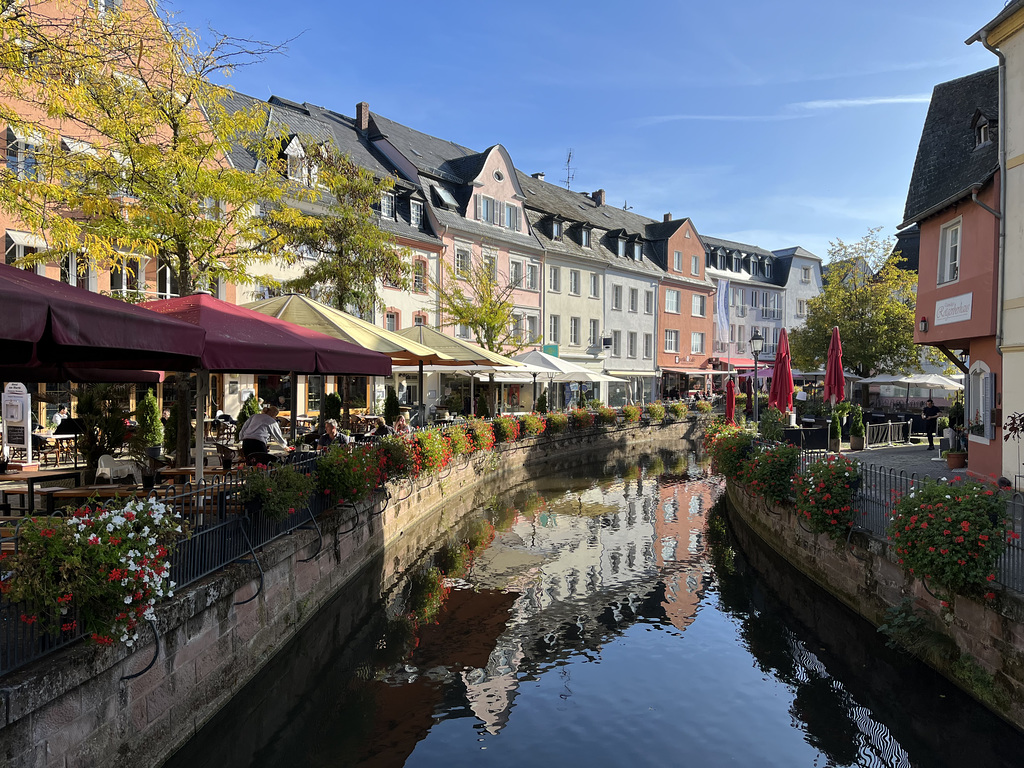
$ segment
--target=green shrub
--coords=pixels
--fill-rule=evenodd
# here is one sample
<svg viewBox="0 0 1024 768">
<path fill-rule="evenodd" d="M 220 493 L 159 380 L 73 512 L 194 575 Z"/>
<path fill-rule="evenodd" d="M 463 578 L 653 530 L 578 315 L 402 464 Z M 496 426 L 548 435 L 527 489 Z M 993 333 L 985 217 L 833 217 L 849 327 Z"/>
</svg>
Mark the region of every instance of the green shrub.
<svg viewBox="0 0 1024 768">
<path fill-rule="evenodd" d="M 532 413 L 523 415 L 520 419 L 521 427 L 521 434 L 525 436 L 533 436 L 542 434 L 545 430 L 546 426 L 546 419 L 542 416 Z"/>
<path fill-rule="evenodd" d="M 486 419 L 491 418 L 486 396 L 480 395 L 477 399 L 476 417 Z"/>
<path fill-rule="evenodd" d="M 240 434 L 245 422 L 252 416 L 262 411 L 255 395 L 250 395 L 243 403 L 241 408 L 236 418 L 236 440 L 238 434 Z M 165 446 L 169 444 L 168 450 L 174 450 L 175 440 L 167 438 L 167 432 L 171 431 L 171 424 L 176 433 L 177 420 L 176 415 L 175 406 L 172 406 L 171 418 L 168 419 L 167 428 L 165 431 Z"/>
<path fill-rule="evenodd" d="M 947 593 L 983 596 L 991 600 L 996 596 L 991 590 L 997 562 L 1010 539 L 1019 538 L 1008 526 L 1005 516 L 1005 499 L 993 488 L 977 481 L 955 478 L 952 483 L 927 482 L 899 498 L 894 506 L 887 533 L 903 566 L 917 578 L 930 580 Z"/>
<path fill-rule="evenodd" d="M 537 413 L 544 414 L 548 412 L 546 393 L 542 392 L 537 399 L 536 404 L 536 409 Z"/>
<path fill-rule="evenodd" d="M 704 400 L 700 400 L 695 403 L 695 408 L 698 413 L 702 415 L 707 415 L 711 413 L 713 409 L 710 401 Z"/>
<path fill-rule="evenodd" d="M 827 533 L 833 538 L 838 540 L 846 537 L 849 529 L 855 521 L 858 513 L 853 503 L 859 483 L 859 472 L 855 463 L 842 455 L 832 455 L 810 465 L 805 473 L 796 475 L 793 481 L 796 511 L 806 519 L 808 527 L 816 533 Z"/>
<path fill-rule="evenodd" d="M 596 415 L 596 420 L 599 425 L 606 426 L 615 426 L 618 420 L 618 416 L 615 410 L 605 405 L 603 405 L 598 408 Z"/>
<path fill-rule="evenodd" d="M 945 430 L 949 428 L 949 420 L 946 416 L 941 416 L 937 418 L 936 424 L 936 428 L 940 436 Z"/>
<path fill-rule="evenodd" d="M 595 420 L 595 415 L 587 410 L 577 408 L 571 410 L 569 414 L 569 421 L 573 428 L 582 430 L 593 427 Z"/>
<path fill-rule="evenodd" d="M 754 451 L 754 437 L 752 433 L 733 428 L 728 430 L 724 430 L 711 439 L 705 438 L 706 447 L 717 472 L 728 477 L 737 477 L 741 469 Z"/>
<path fill-rule="evenodd" d="M 381 471 L 381 481 L 412 476 L 415 469 L 415 451 L 410 439 L 404 436 L 390 435 L 379 438 L 375 446 L 378 456 L 378 461 Z"/>
<path fill-rule="evenodd" d="M 675 401 L 669 405 L 669 413 L 674 421 L 679 421 L 683 419 L 688 415 L 689 411 L 688 405 L 684 402 L 680 401 Z"/>
<path fill-rule="evenodd" d="M 447 467 L 451 460 L 452 450 L 449 442 L 438 429 L 427 429 L 413 433 L 412 438 L 416 453 L 415 459 L 417 474 L 429 474 L 437 472 Z"/>
<path fill-rule="evenodd" d="M 864 437 L 865 433 L 865 428 L 863 420 L 863 410 L 860 405 L 853 405 L 850 410 L 849 423 L 850 421 L 850 433 L 851 437 Z"/>
<path fill-rule="evenodd" d="M 770 406 L 760 414 L 760 431 L 765 440 L 772 442 L 782 442 L 784 435 L 784 429 L 788 422 L 786 415 L 780 410 L 774 406 Z"/>
<path fill-rule="evenodd" d="M 357 502 L 370 495 L 382 479 L 381 458 L 377 450 L 366 446 L 354 447 L 351 451 L 347 445 L 335 445 L 317 459 L 317 483 L 319 490 L 327 495 L 333 504 L 342 504 L 348 502 Z"/>
<path fill-rule="evenodd" d="M 473 440 L 467 431 L 466 427 L 460 424 L 449 427 L 446 433 L 448 437 L 452 450 L 453 456 L 458 456 L 471 454 L 474 449 Z"/>
<path fill-rule="evenodd" d="M 157 446 L 162 445 L 163 435 L 163 426 L 160 420 L 160 411 L 158 403 L 152 390 L 147 390 L 142 400 L 137 403 L 136 415 L 137 426 L 135 432 L 135 441 L 140 447 Z"/>
<path fill-rule="evenodd" d="M 799 465 L 800 448 L 788 445 L 778 445 L 755 454 L 741 466 L 738 478 L 749 486 L 753 492 L 775 503 L 784 503 L 789 499 L 794 475 Z"/>
<path fill-rule="evenodd" d="M 558 434 L 564 432 L 568 429 L 569 421 L 568 414 L 556 412 L 557 413 L 550 413 L 547 417 L 547 432 L 550 434 Z"/>
<path fill-rule="evenodd" d="M 332 392 L 325 395 L 322 408 L 324 421 L 331 419 L 338 421 L 341 419 L 343 404 L 341 396 L 336 392 Z"/>
<path fill-rule="evenodd" d="M 473 440 L 475 450 L 482 451 L 490 451 L 493 447 L 495 443 L 495 437 L 494 430 L 491 423 L 479 418 L 469 420 L 467 425 Z"/>
<path fill-rule="evenodd" d="M 659 402 L 647 404 L 646 411 L 651 422 L 658 423 L 664 420 L 666 414 L 666 410 L 663 404 Z"/>
<path fill-rule="evenodd" d="M 314 488 L 314 478 L 309 474 L 298 471 L 291 465 L 281 465 L 271 468 L 260 465 L 244 469 L 240 497 L 244 503 L 257 503 L 262 513 L 273 520 L 281 520 L 304 509 Z"/>
<path fill-rule="evenodd" d="M 508 443 L 517 441 L 519 437 L 520 429 L 519 419 L 515 416 L 501 415 L 495 417 L 492 421 L 492 426 L 496 442 Z"/>
<path fill-rule="evenodd" d="M 622 412 L 625 423 L 630 424 L 640 423 L 641 411 L 640 407 L 634 404 L 628 404 L 622 407 Z"/>
<path fill-rule="evenodd" d="M 385 421 L 389 426 L 393 426 L 401 414 L 400 406 L 397 395 L 393 387 L 388 386 L 384 406 L 384 417 Z"/>
</svg>

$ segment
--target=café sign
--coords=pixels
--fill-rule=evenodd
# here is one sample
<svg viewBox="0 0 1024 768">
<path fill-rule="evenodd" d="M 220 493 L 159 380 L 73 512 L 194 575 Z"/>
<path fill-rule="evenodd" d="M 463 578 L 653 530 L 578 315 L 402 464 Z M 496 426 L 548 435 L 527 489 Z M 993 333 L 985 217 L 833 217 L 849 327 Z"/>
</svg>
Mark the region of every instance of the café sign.
<svg viewBox="0 0 1024 768">
<path fill-rule="evenodd" d="M 972 315 L 972 305 L 973 293 L 965 294 L 937 301 L 935 307 L 933 324 L 937 326 L 970 320 Z"/>
</svg>

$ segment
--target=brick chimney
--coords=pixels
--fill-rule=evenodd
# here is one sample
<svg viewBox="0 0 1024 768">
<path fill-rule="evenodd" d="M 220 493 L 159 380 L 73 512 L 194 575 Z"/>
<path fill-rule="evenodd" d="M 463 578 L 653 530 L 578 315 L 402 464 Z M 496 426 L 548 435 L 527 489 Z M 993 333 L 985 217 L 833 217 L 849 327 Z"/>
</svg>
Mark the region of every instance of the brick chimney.
<svg viewBox="0 0 1024 768">
<path fill-rule="evenodd" d="M 365 133 L 369 130 L 369 118 L 370 116 L 368 102 L 359 102 L 356 106 L 356 126 L 359 131 Z"/>
<path fill-rule="evenodd" d="M 598 206 L 605 206 L 605 189 L 600 189 L 592 193 L 592 198 Z"/>
<path fill-rule="evenodd" d="M 532 173 L 530 177 L 543 181 L 545 180 L 545 173 L 543 172 Z"/>
<path fill-rule="evenodd" d="M 672 214 L 670 213 L 665 213 L 663 216 L 663 222 L 667 223 L 672 221 Z"/>
</svg>

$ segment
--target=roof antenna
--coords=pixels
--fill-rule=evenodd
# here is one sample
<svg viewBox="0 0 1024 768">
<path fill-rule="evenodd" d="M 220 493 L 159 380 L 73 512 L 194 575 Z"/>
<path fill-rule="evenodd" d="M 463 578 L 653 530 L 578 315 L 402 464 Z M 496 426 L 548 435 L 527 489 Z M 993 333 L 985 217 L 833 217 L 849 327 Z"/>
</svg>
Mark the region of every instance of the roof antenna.
<svg viewBox="0 0 1024 768">
<path fill-rule="evenodd" d="M 627 210 L 632 210 L 633 207 L 628 205 L 628 200 L 624 200 L 623 209 L 624 210 L 629 211 Z"/>
<path fill-rule="evenodd" d="M 574 180 L 575 170 L 571 165 L 573 157 L 573 148 L 568 148 L 567 157 L 565 165 L 566 177 L 564 181 L 567 190 L 570 189 L 572 181 Z"/>
</svg>

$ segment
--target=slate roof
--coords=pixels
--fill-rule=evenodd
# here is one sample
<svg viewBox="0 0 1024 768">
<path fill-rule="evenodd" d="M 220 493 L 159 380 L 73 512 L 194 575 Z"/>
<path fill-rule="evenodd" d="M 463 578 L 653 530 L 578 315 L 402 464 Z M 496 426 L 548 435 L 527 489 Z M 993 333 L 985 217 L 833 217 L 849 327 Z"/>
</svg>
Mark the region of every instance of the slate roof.
<svg viewBox="0 0 1024 768">
<path fill-rule="evenodd" d="M 341 153 L 346 154 L 359 166 L 371 172 L 378 178 L 395 177 L 395 169 L 356 128 L 354 119 L 309 103 L 300 103 L 273 95 L 266 103 L 268 110 L 267 132 L 279 132 L 286 136 L 296 135 L 307 141 L 311 139 L 316 143 L 331 141 Z M 430 243 L 439 243 L 440 239 L 427 230 L 418 230 L 402 219 L 379 218 L 378 225 L 391 234 Z M 234 145 L 229 153 L 229 158 L 236 168 L 249 171 L 257 170 L 257 158 L 242 146 Z M 232 110 L 245 109 L 262 100 L 232 91 L 224 99 L 225 106 Z M 412 185 L 399 179 L 396 184 L 396 192 L 413 189 Z"/>
<path fill-rule="evenodd" d="M 772 277 L 766 277 L 762 274 L 755 275 L 743 274 L 745 280 L 762 284 L 780 287 L 785 287 L 788 276 L 788 265 L 786 271 L 775 268 L 778 261 L 774 253 L 758 246 L 709 236 L 703 235 L 701 237 L 708 251 L 720 248 L 740 251 L 744 253 L 760 256 L 764 260 L 769 260 L 772 265 Z M 712 267 L 706 268 L 715 275 L 736 275 L 732 270 Z"/>
<path fill-rule="evenodd" d="M 900 264 L 900 268 L 910 272 L 917 273 L 919 268 L 920 232 L 919 225 L 915 224 L 910 227 L 904 229 L 896 234 L 897 241 L 893 250 L 900 251 L 902 256 L 905 260 Z"/>
<path fill-rule="evenodd" d="M 788 285 L 790 273 L 792 269 L 792 263 L 795 256 L 812 259 L 821 262 L 821 258 L 799 246 L 796 246 L 777 250 L 771 252 L 775 255 L 773 270 L 773 278 L 781 285 Z"/>
<path fill-rule="evenodd" d="M 465 183 L 461 167 L 452 167 L 449 161 L 456 161 L 462 158 L 480 154 L 476 151 L 447 140 L 431 136 L 408 127 L 372 112 L 370 116 L 371 122 L 370 140 L 386 137 L 422 174 L 460 184 Z"/>
<path fill-rule="evenodd" d="M 998 168 L 998 131 L 1002 128 L 996 124 L 998 113 L 998 68 L 992 68 L 935 86 L 922 133 L 906 202 L 903 226 L 920 221 L 970 193 L 972 187 L 982 185 L 991 179 Z M 978 109 L 988 118 L 993 140 L 976 148 L 975 133 L 972 123 Z"/>
</svg>

